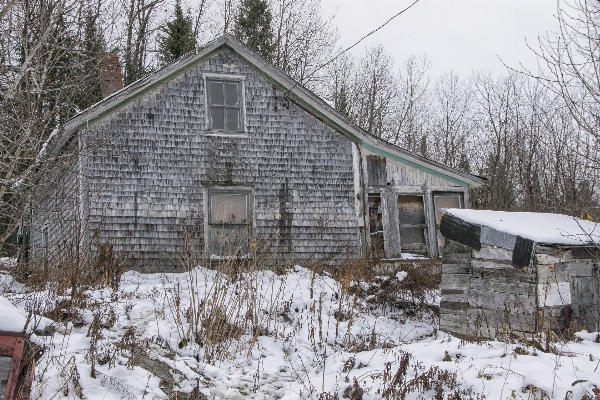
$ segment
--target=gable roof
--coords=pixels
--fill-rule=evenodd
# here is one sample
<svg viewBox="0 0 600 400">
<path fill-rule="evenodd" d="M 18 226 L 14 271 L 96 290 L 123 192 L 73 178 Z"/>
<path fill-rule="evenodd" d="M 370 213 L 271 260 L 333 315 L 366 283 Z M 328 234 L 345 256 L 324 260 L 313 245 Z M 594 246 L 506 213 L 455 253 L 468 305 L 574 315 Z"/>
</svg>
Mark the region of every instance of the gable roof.
<svg viewBox="0 0 600 400">
<path fill-rule="evenodd" d="M 155 73 L 145 77 L 106 98 L 67 121 L 62 132 L 51 151 L 51 156 L 57 156 L 70 139 L 79 129 L 84 128 L 132 102 L 149 91 L 182 74 L 214 55 L 224 50 L 231 52 L 280 90 L 286 93 L 288 98 L 319 119 L 354 142 L 373 153 L 443 178 L 454 183 L 467 188 L 479 187 L 484 183 L 485 179 L 444 165 L 417 155 L 378 138 L 351 123 L 326 102 L 297 82 L 285 73 L 270 63 L 232 36 L 227 34 L 220 37 Z"/>
</svg>

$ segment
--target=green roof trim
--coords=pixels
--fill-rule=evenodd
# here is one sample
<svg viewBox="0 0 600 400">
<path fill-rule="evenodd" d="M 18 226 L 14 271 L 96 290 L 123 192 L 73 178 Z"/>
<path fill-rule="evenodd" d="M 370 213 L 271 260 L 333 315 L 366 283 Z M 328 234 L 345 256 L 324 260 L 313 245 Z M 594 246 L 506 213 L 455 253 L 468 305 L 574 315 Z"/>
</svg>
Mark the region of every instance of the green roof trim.
<svg viewBox="0 0 600 400">
<path fill-rule="evenodd" d="M 356 143 L 374 153 L 394 160 L 436 176 L 441 177 L 451 182 L 467 188 L 472 186 L 468 183 L 443 173 L 422 165 L 403 158 L 376 147 L 366 142 L 351 132 L 323 114 L 319 109 L 308 103 L 294 92 L 292 88 L 288 88 L 276 81 L 269 75 L 251 61 L 242 55 L 233 48 L 225 44 L 219 47 L 226 47 L 233 52 L 246 63 L 255 69 L 261 75 L 274 84 L 280 89 L 288 93 L 287 95 L 292 97 L 294 101 L 298 103 L 313 114 L 317 115 L 328 124 Z"/>
</svg>

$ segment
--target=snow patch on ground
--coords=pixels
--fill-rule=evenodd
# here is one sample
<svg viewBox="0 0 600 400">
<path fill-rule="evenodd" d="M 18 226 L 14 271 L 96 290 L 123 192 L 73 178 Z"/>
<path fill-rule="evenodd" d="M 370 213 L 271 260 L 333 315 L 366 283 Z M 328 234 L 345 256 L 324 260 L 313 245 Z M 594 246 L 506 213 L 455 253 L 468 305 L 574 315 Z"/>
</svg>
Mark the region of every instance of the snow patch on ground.
<svg viewBox="0 0 600 400">
<path fill-rule="evenodd" d="M 371 302 L 368 294 L 357 299 L 332 277 L 297 266 L 286 274 L 278 275 L 270 271 L 241 274 L 234 278 L 201 267 L 184 274 L 142 274 L 131 272 L 124 273 L 118 292 L 105 288 L 85 291 L 86 301 L 79 323 L 57 321 L 57 331 L 51 336 L 32 336 L 32 340 L 45 348 L 45 354 L 37 365 L 32 398 L 47 399 L 71 398 L 100 399 L 164 399 L 172 392 L 190 393 L 196 386 L 209 399 L 305 399 L 337 393 L 339 399 L 351 395 L 354 384 L 363 391 L 362 399 L 380 399 L 403 364 L 409 360 L 404 383 L 431 371 L 448 371 L 447 379 L 455 379 L 465 398 L 482 396 L 489 399 L 532 398 L 541 389 L 552 399 L 591 397 L 593 385 L 600 386 L 600 348 L 596 333 L 579 332 L 577 341 L 557 345 L 556 354 L 539 352 L 533 348 L 493 341 L 472 344 L 436 330 L 436 321 L 411 316 L 409 312 Z M 22 323 L 26 308 L 51 309 L 64 298 L 47 292 L 27 292 L 23 287 L 11 286 L 0 299 L 7 320 Z M 230 338 L 222 341 L 196 343 L 193 333 L 194 310 L 209 310 L 219 304 L 223 305 L 222 313 L 238 325 L 227 326 Z M 406 398 L 433 398 L 435 391 L 420 386 Z M 400 272 L 391 280 L 404 279 L 407 272 Z M 262 326 L 260 331 L 252 331 L 252 326 Z M 225 287 L 229 291 L 221 301 Z"/>
</svg>

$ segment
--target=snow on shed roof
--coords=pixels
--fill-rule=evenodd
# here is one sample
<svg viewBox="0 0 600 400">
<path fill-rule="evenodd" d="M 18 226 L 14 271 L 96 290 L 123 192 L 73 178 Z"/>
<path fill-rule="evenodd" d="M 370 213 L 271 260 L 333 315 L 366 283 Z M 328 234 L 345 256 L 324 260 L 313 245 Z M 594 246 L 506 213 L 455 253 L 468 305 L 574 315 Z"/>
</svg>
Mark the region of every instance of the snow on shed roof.
<svg viewBox="0 0 600 400">
<path fill-rule="evenodd" d="M 444 212 L 471 224 L 485 226 L 495 230 L 528 239 L 538 243 L 560 245 L 579 245 L 600 244 L 600 224 L 589 221 L 560 214 L 524 212 L 509 212 L 485 210 L 459 209 L 443 209 Z"/>
</svg>

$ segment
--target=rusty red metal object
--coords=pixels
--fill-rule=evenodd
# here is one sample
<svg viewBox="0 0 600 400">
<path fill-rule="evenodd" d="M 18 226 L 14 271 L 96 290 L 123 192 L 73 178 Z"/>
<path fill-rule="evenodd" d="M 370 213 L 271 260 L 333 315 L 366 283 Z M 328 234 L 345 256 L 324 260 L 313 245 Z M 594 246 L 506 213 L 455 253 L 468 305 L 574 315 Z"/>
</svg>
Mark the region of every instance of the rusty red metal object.
<svg viewBox="0 0 600 400">
<path fill-rule="evenodd" d="M 22 400 L 29 399 L 33 377 L 35 360 L 40 353 L 36 349 L 34 345 L 28 340 L 28 335 L 24 333 L 10 332 L 0 331 L 0 357 L 4 357 L 11 358 L 10 368 L 7 377 L 0 377 L 0 379 L 6 380 L 6 386 L 4 392 L 4 400 Z"/>
</svg>

